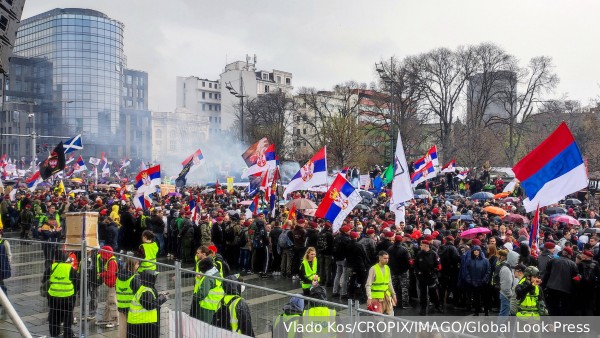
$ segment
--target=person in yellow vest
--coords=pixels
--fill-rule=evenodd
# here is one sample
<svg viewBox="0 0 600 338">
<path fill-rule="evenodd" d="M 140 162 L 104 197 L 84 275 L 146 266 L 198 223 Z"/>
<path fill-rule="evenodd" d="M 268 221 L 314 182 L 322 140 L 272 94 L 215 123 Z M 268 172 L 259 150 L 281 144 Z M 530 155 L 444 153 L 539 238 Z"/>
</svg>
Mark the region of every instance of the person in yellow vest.
<svg viewBox="0 0 600 338">
<path fill-rule="evenodd" d="M 77 272 L 67 260 L 65 255 L 62 251 L 58 250 L 54 252 L 53 262 L 45 271 L 42 280 L 42 286 L 49 280 L 48 299 L 49 314 L 48 316 L 50 337 L 58 337 L 62 326 L 65 338 L 75 337 L 71 327 L 73 323 L 73 310 L 75 303 L 75 296 L 78 287 L 77 278 Z"/>
<path fill-rule="evenodd" d="M 147 270 L 139 274 L 140 284 L 136 289 L 132 289 L 134 295 L 131 301 L 127 317 L 127 338 L 158 338 L 160 335 L 160 306 L 168 300 L 167 294 L 158 294 L 154 286 L 155 280 L 155 272 L 151 270 Z"/>
<path fill-rule="evenodd" d="M 388 265 L 389 255 L 386 251 L 380 251 L 378 254 L 378 263 L 374 265 L 370 268 L 365 286 L 367 297 L 367 306 L 380 306 L 382 307 L 375 312 L 380 312 L 389 315 L 394 315 L 394 307 L 397 301 L 396 295 L 392 283 L 390 270 Z"/>
<path fill-rule="evenodd" d="M 216 312 L 213 316 L 212 325 L 231 331 L 235 333 L 253 337 L 255 336 L 252 325 L 252 321 L 249 307 L 246 301 L 241 296 L 246 286 L 233 282 L 243 282 L 238 273 L 234 275 L 230 275 L 225 279 L 230 280 L 223 282 L 223 287 L 225 295 L 222 299 Z"/>
<path fill-rule="evenodd" d="M 516 316 L 518 320 L 529 321 L 539 321 L 541 316 L 547 315 L 544 299 L 544 295 L 540 285 L 542 281 L 540 277 L 540 273 L 537 267 L 530 266 L 525 269 L 523 276 L 515 287 L 514 298 L 511 305 L 512 311 Z"/>
<path fill-rule="evenodd" d="M 142 261 L 139 266 L 138 273 L 148 270 L 156 271 L 156 260 L 159 248 L 156 242 L 154 242 L 154 233 L 149 230 L 145 230 L 142 234 L 142 243 L 139 247 L 136 257 L 138 257 L 148 261 Z"/>
<path fill-rule="evenodd" d="M 132 300 L 134 296 L 133 289 L 138 289 L 140 284 L 141 284 L 140 279 L 136 272 L 139 266 L 139 261 L 135 259 L 128 259 L 125 265 L 125 269 L 120 269 L 117 273 L 117 277 L 115 285 L 116 292 L 117 308 L 120 323 L 118 333 L 118 338 L 126 338 L 127 334 L 127 325 L 124 324 L 127 322 L 127 316 Z"/>
<path fill-rule="evenodd" d="M 214 265 L 213 260 L 209 257 L 208 257 L 201 260 L 198 264 L 198 269 L 203 275 L 196 279 L 190 312 L 190 316 L 203 321 L 209 324 L 212 323 L 212 318 L 218 307 L 220 302 L 224 295 L 224 292 L 221 280 L 212 277 L 220 277 L 219 271 Z"/>
<path fill-rule="evenodd" d="M 283 307 L 283 313 L 276 317 L 274 322 L 273 329 L 273 337 L 285 337 L 292 338 L 296 336 L 296 332 L 292 330 L 286 330 L 286 327 L 290 327 L 292 322 L 298 322 L 303 314 L 304 308 L 304 299 L 299 297 L 293 296 L 290 298 L 290 302 Z M 285 325 L 282 323 L 286 323 Z"/>
<path fill-rule="evenodd" d="M 333 322 L 335 324 L 337 313 L 335 309 L 331 309 L 324 305 L 314 300 L 310 300 L 308 308 L 303 311 L 303 324 L 310 324 L 315 321 L 321 324 L 323 328 L 323 331 L 315 335 L 315 337 L 336 337 L 335 333 L 330 335 L 328 333 L 329 322 Z M 326 300 L 327 296 L 325 288 L 319 285 L 310 288 L 310 297 L 319 300 Z M 312 337 L 313 335 L 304 332 L 301 337 Z"/>
<path fill-rule="evenodd" d="M 305 253 L 300 266 L 299 274 L 304 297 L 305 296 L 310 296 L 311 287 L 316 286 L 320 280 L 319 276 L 317 274 L 318 268 L 318 264 L 316 256 L 316 249 L 313 247 L 308 247 Z"/>
</svg>

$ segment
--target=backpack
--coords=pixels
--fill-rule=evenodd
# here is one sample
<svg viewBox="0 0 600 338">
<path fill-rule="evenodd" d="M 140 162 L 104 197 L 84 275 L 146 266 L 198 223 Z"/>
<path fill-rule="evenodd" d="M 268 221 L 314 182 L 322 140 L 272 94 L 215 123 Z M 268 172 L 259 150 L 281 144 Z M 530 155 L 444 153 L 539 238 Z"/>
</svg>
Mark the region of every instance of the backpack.
<svg viewBox="0 0 600 338">
<path fill-rule="evenodd" d="M 233 245 L 236 246 L 245 246 L 246 243 L 244 239 L 245 238 L 243 229 L 239 229 L 241 230 L 234 234 Z"/>
<path fill-rule="evenodd" d="M 230 224 L 225 230 L 223 236 L 223 237 L 225 241 L 230 243 L 234 241 L 235 239 L 235 233 L 234 228 L 232 224 Z"/>
<path fill-rule="evenodd" d="M 589 264 L 584 265 L 584 268 L 585 267 L 581 276 L 581 281 L 586 283 L 587 284 L 594 285 L 596 284 L 598 280 L 598 276 L 594 275 L 594 272 L 596 268 L 596 263 L 597 262 L 593 261 Z"/>
<path fill-rule="evenodd" d="M 499 290 L 500 288 L 500 271 L 504 265 L 510 269 L 510 265 L 508 263 L 504 262 L 500 264 L 497 264 L 493 272 L 492 281 L 492 285 L 493 285 L 495 289 Z"/>
<path fill-rule="evenodd" d="M 253 248 L 262 248 L 265 246 L 264 243 L 263 239 L 264 235 L 264 229 L 262 228 L 256 232 L 253 238 L 253 240 L 252 244 Z"/>
<path fill-rule="evenodd" d="M 282 231 L 278 238 L 278 246 L 283 249 L 291 248 L 293 245 L 293 243 L 289 237 L 288 234 L 290 230 L 288 229 L 286 229 Z"/>
<path fill-rule="evenodd" d="M 317 242 L 317 248 L 316 248 L 318 252 L 322 252 L 326 250 L 327 250 L 328 245 L 327 242 L 327 234 L 323 232 L 319 234 Z"/>
<path fill-rule="evenodd" d="M 212 325 L 223 329 L 231 331 L 232 330 L 231 325 L 231 321 L 232 315 L 230 311 L 230 306 L 233 302 L 233 308 L 234 312 L 241 298 L 240 296 L 236 296 L 231 298 L 231 299 L 228 303 L 224 303 L 224 298 L 221 299 L 218 310 L 213 314 L 212 321 Z"/>
</svg>

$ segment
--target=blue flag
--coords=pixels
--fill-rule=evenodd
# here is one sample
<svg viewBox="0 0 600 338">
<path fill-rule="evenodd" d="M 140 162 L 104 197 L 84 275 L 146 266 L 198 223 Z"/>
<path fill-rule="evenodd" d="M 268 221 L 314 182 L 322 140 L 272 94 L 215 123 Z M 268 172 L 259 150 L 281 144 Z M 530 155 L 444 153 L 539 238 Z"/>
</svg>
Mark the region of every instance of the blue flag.
<svg viewBox="0 0 600 338">
<path fill-rule="evenodd" d="M 82 141 L 81 138 L 81 134 L 78 135 L 65 141 L 63 144 L 64 153 L 67 154 L 74 151 L 83 149 Z"/>
</svg>

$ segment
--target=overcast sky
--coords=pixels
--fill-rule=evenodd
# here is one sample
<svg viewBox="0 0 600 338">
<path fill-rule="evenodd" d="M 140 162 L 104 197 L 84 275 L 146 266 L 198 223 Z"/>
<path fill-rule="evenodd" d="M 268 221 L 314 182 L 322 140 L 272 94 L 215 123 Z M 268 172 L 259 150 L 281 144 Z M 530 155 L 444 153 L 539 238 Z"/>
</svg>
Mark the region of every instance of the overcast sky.
<svg viewBox="0 0 600 338">
<path fill-rule="evenodd" d="M 600 5 L 598 0 L 511 0 L 493 1 L 471 0 L 376 0 L 368 1 L 346 0 L 237 0 L 232 1 L 174 0 L 26 0 L 23 19 L 54 8 L 80 7 L 98 10 L 125 24 L 125 49 L 129 68 L 147 71 L 149 75 L 149 104 L 151 110 L 173 111 L 175 107 L 175 76 L 196 76 L 217 80 L 226 63 L 244 59 L 246 54 L 258 56 L 257 68 L 267 70 L 277 69 L 292 72 L 295 89 L 305 86 L 328 90 L 336 84 L 350 80 L 369 83 L 375 80 L 374 63 L 393 55 L 399 57 L 416 54 L 441 46 L 452 48 L 462 45 L 494 42 L 518 58 L 523 66 L 533 56 L 544 55 L 552 57 L 561 81 L 552 98 L 565 96 L 587 103 L 600 96 L 600 26 L 597 21 Z"/>
</svg>

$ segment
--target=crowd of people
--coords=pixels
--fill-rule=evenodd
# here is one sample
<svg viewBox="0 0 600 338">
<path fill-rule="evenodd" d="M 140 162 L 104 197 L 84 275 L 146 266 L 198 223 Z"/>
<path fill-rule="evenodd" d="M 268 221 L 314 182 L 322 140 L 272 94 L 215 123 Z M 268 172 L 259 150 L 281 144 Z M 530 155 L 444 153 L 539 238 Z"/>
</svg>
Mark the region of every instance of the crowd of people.
<svg viewBox="0 0 600 338">
<path fill-rule="evenodd" d="M 61 196 L 51 191 L 17 191 L 12 200 L 7 193 L 0 204 L 0 212 L 5 229 L 18 230 L 23 239 L 31 237 L 50 243 L 59 242 L 65 235 L 65 213 L 77 211 L 99 211 L 99 239 L 103 249 L 93 254 L 95 283 L 112 288 L 127 282 L 130 312 L 125 309 L 119 287 L 108 296 L 116 298 L 114 313 L 105 313 L 103 323 L 109 327 L 127 322 L 123 336 L 137 337 L 140 332 L 155 332 L 145 324 L 156 323 L 157 312 L 167 296 L 155 290 L 154 263 L 159 256 L 193 265 L 195 286 L 189 314 L 200 320 L 253 336 L 249 307 L 241 297 L 240 276 L 257 273 L 261 278 L 288 279 L 303 289 L 305 296 L 312 297 L 317 286 L 328 300 L 357 300 L 376 311 L 395 315 L 418 305 L 421 316 L 460 309 L 479 316 L 497 312 L 500 316 L 579 315 L 598 315 L 600 311 L 600 239 L 600 222 L 595 208 L 582 204 L 567 208 L 566 213 L 576 219 L 587 219 L 576 225 L 554 221 L 552 217 L 541 214 L 538 243 L 530 243 L 530 225 L 526 222 L 511 221 L 484 211 L 485 207 L 494 206 L 516 215 L 526 214 L 518 198 L 475 200 L 455 194 L 463 190 L 466 196 L 482 187 L 480 179 L 465 185 L 450 176 L 431 183 L 432 196 L 407 203 L 405 222 L 396 222 L 389 208 L 389 194 L 385 189 L 377 193 L 368 208 L 353 210 L 337 230 L 329 221 L 312 217 L 300 210 L 295 218 L 290 216 L 288 208 L 280 206 L 275 210 L 250 210 L 242 203 L 247 197 L 242 189 L 209 191 L 204 187 L 185 187 L 175 196 L 157 196 L 152 207 L 146 210 L 136 209 L 114 189 L 109 189 Z M 78 257 L 66 258 L 58 246 L 49 244 L 43 248 L 47 264 L 43 283 L 59 276 L 72 280 L 73 291 L 65 286 L 57 295 L 48 291 L 50 308 L 72 308 L 77 290 L 77 269 L 73 263 Z M 51 336 L 57 336 L 56 323 L 63 323 L 67 334 L 71 324 L 72 313 L 54 313 L 50 310 Z M 133 253 L 146 261 L 118 265 L 112 258 L 111 252 Z M 308 198 L 318 204 L 323 194 L 315 192 L 294 193 L 291 199 Z M 220 309 L 231 307 L 236 314 L 236 328 Z M 472 229 L 484 229 L 476 235 L 464 237 L 463 232 Z"/>
</svg>

